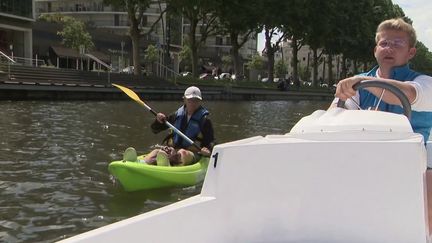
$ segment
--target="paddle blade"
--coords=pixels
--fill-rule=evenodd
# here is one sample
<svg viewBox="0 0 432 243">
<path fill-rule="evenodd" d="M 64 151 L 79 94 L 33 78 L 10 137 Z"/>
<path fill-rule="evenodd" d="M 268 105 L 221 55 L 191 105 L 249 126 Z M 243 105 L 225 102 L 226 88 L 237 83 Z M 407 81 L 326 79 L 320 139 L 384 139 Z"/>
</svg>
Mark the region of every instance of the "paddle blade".
<svg viewBox="0 0 432 243">
<path fill-rule="evenodd" d="M 141 105 L 148 109 L 152 114 L 157 115 L 157 113 L 150 108 L 144 101 L 142 101 L 136 93 L 130 89 L 120 85 L 116 84 L 111 84 L 114 86 L 118 88 L 128 95 L 131 98 L 137 102 Z"/>
<path fill-rule="evenodd" d="M 111 84 L 114 86 L 118 88 L 128 95 L 131 98 L 136 101 L 141 103 L 142 102 L 141 100 L 135 92 L 130 89 L 120 85 L 115 84 Z"/>
</svg>

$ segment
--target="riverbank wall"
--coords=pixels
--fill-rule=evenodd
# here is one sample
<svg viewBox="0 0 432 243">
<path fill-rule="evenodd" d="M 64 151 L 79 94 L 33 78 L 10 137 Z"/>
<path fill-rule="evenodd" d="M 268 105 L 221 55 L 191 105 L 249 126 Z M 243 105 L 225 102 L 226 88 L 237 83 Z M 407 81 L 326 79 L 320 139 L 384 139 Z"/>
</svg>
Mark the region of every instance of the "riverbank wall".
<svg viewBox="0 0 432 243">
<path fill-rule="evenodd" d="M 109 100 L 128 99 L 127 95 L 110 84 L 100 85 L 65 83 L 46 83 L 28 82 L 4 81 L 0 83 L 0 100 Z M 243 88 L 224 86 L 204 86 L 196 85 L 201 89 L 204 100 L 225 100 L 229 101 L 244 100 L 330 100 L 334 97 L 332 92 L 328 91 L 283 91 L 267 89 Z M 149 86 L 135 86 L 125 85 L 140 95 L 141 99 L 152 100 L 178 100 L 182 98 L 184 91 L 188 85 L 181 85 L 159 86 L 155 87 Z"/>
<path fill-rule="evenodd" d="M 67 69 L 29 66 L 18 64 L 12 65 L 0 62 L 0 100 L 101 100 L 128 99 L 127 95 L 111 85 L 114 83 L 128 87 L 135 91 L 145 100 L 178 100 L 182 98 L 184 90 L 191 85 L 198 86 L 201 90 L 205 100 L 304 100 L 333 100 L 333 93 L 328 89 L 313 89 L 309 87 L 303 87 L 301 91 L 293 90 L 281 91 L 277 89 L 277 84 L 273 83 L 260 87 L 248 88 L 233 82 L 217 82 L 213 83 L 206 80 L 199 80 L 191 81 L 175 79 L 173 81 L 150 75 L 135 75 L 97 71 L 86 71 Z"/>
</svg>

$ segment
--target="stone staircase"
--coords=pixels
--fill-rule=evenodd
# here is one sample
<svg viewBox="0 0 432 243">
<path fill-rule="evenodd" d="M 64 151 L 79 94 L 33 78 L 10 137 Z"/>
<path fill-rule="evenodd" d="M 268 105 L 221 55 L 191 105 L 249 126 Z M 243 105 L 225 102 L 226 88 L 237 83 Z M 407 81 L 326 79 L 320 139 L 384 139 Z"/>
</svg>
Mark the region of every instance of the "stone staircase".
<svg viewBox="0 0 432 243">
<path fill-rule="evenodd" d="M 115 83 L 137 88 L 160 88 L 173 86 L 173 84 L 167 80 L 152 76 L 137 76 L 129 74 L 115 73 L 108 73 L 104 71 L 85 71 L 70 69 L 63 69 L 51 67 L 37 67 L 27 66 L 20 64 L 10 64 L 10 76 L 9 71 L 8 63 L 4 62 L 0 62 L 0 83 L 7 84 L 47 85 L 66 86 L 97 87 L 112 87 L 111 83 Z"/>
</svg>

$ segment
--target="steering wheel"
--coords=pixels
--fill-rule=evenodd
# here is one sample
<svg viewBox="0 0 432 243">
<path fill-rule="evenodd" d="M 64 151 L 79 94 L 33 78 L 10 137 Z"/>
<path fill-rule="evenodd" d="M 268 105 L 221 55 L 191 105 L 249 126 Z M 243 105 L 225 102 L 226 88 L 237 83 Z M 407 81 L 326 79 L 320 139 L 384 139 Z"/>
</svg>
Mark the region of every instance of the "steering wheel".
<svg viewBox="0 0 432 243">
<path fill-rule="evenodd" d="M 403 111 L 403 113 L 409 120 L 411 116 L 411 105 L 408 98 L 407 97 L 400 89 L 393 85 L 388 83 L 375 80 L 364 80 L 353 85 L 353 90 L 357 90 L 370 87 L 377 88 L 382 88 L 384 93 L 385 89 L 389 91 L 393 94 L 398 98 L 402 105 Z M 339 99 L 338 104 L 337 102 L 337 107 L 344 108 L 345 103 L 346 102 Z M 377 106 L 378 107 L 382 99 L 383 92 L 380 97 Z"/>
</svg>

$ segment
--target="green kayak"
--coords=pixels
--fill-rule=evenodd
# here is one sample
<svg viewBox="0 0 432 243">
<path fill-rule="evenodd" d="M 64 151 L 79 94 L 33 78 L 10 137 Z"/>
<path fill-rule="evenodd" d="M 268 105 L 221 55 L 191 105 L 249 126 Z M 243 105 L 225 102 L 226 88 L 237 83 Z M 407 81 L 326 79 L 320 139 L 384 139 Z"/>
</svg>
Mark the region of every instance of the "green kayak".
<svg viewBox="0 0 432 243">
<path fill-rule="evenodd" d="M 173 187 L 192 186 L 198 184 L 204 180 L 205 175 L 209 161 L 209 157 L 202 157 L 197 163 L 185 166 L 174 166 L 170 167 L 151 165 L 145 163 L 125 161 L 120 160 L 111 162 L 108 167 L 110 173 L 118 179 L 126 191 L 133 191 L 151 189 L 169 187 Z M 142 159 L 143 155 L 138 157 L 138 160 Z"/>
</svg>

